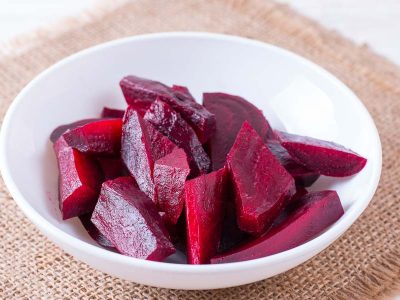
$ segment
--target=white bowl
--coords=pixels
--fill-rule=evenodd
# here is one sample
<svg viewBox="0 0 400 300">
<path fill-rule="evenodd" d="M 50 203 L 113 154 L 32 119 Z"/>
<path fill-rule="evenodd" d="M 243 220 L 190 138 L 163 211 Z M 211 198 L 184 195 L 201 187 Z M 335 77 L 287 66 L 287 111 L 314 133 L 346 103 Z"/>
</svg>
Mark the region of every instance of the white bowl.
<svg viewBox="0 0 400 300">
<path fill-rule="evenodd" d="M 377 130 L 369 114 L 358 98 L 341 82 L 325 70 L 303 58 L 280 48 L 260 42 L 232 36 L 204 33 L 163 33 L 132 37 L 103 44 L 80 52 L 59 62 L 39 75 L 22 90 L 9 109 L 1 129 L 1 172 L 12 196 L 25 214 L 46 236 L 68 253 L 99 270 L 131 281 L 159 287 L 186 289 L 208 289 L 228 287 L 244 284 L 267 278 L 286 271 L 304 262 L 324 249 L 344 233 L 366 208 L 376 189 L 381 171 L 381 147 Z M 117 254 L 98 247 L 89 237 L 77 220 L 62 221 L 58 210 L 57 191 L 57 166 L 49 139 L 50 132 L 58 125 L 76 120 L 98 116 L 103 106 L 122 107 L 126 106 L 117 82 L 126 74 L 133 74 L 158 80 L 170 84 L 187 85 L 199 100 L 202 91 L 222 91 L 243 96 L 262 109 L 273 126 L 293 132 L 338 142 L 354 150 L 368 159 L 366 167 L 358 175 L 342 179 L 320 178 L 313 189 L 337 189 L 345 210 L 344 216 L 320 236 L 296 248 L 268 257 L 237 263 L 214 265 L 192 265 L 146 261 Z M 180 255 L 170 258 L 170 261 L 180 261 Z"/>
</svg>

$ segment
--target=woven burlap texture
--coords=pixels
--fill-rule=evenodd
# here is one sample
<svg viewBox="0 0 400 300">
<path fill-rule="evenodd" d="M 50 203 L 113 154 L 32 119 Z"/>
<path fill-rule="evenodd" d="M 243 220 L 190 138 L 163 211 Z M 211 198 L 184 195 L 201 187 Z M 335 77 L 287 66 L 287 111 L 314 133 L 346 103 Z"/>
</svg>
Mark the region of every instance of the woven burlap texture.
<svg viewBox="0 0 400 300">
<path fill-rule="evenodd" d="M 378 190 L 368 209 L 346 234 L 326 250 L 308 262 L 284 274 L 256 283 L 229 289 L 209 291 L 183 291 L 154 288 L 140 285 L 115 278 L 97 271 L 69 256 L 39 233 L 18 208 L 2 183 L 0 193 L 0 298 L 5 299 L 174 299 L 182 298 L 201 299 L 372 299 L 387 293 L 400 279 L 400 237 L 399 171 L 400 121 L 400 72 L 395 66 L 370 52 L 367 47 L 357 47 L 334 33 L 321 28 L 314 23 L 283 6 L 265 0 L 233 1 L 143 1 L 139 0 L 102 8 L 78 18 L 67 21 L 55 29 L 39 32 L 33 37 L 25 37 L 17 42 L 18 48 L 0 56 L 0 115 L 1 119 L 12 100 L 25 84 L 41 71 L 64 57 L 89 46 L 114 39 L 143 33 L 165 31 L 210 31 L 239 35 L 271 43 L 294 51 L 325 67 L 348 85 L 362 100 L 372 115 L 378 127 L 383 146 L 384 159 L 382 176 Z"/>
</svg>

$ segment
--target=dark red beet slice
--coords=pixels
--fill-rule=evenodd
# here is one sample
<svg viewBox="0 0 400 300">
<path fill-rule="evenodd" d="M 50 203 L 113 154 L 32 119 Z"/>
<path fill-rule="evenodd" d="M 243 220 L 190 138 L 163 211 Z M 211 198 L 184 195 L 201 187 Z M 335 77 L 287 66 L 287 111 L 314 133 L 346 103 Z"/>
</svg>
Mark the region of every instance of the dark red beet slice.
<svg viewBox="0 0 400 300">
<path fill-rule="evenodd" d="M 215 117 L 201 105 L 185 95 L 184 93 L 177 93 L 181 96 L 177 96 L 173 89 L 159 82 L 146 79 L 135 76 L 127 76 L 121 80 L 120 85 L 123 93 L 128 104 L 133 105 L 140 103 L 144 103 L 144 105 L 148 105 L 157 99 L 158 99 L 170 105 L 175 110 L 180 113 L 183 118 L 192 126 L 201 142 L 202 143 L 206 142 L 213 134 L 215 130 Z"/>
<path fill-rule="evenodd" d="M 165 212 L 165 217 L 171 224 L 176 224 L 183 209 L 185 199 L 184 198 L 184 188 L 186 179 L 190 172 L 190 170 L 184 150 L 177 148 L 169 154 L 157 160 L 154 165 L 154 171 L 153 173 L 156 192 L 156 197 L 159 210 Z"/>
<path fill-rule="evenodd" d="M 135 181 L 130 177 L 123 177 L 103 183 L 98 201 L 92 215 L 91 220 L 104 236 L 111 241 L 111 242 L 120 253 L 133 257 L 157 261 L 161 261 L 175 252 L 174 248 L 168 237 L 168 233 L 158 212 L 154 203 L 142 192 L 135 185 Z"/>
<path fill-rule="evenodd" d="M 306 195 L 299 201 L 298 206 L 288 217 L 285 221 L 264 235 L 228 253 L 219 255 L 211 259 L 211 263 L 224 263 L 242 261 L 259 258 L 271 255 L 294 248 L 308 241 L 313 238 L 335 222 L 342 216 L 344 212 L 339 197 L 335 191 L 324 191 L 320 192 L 310 193 Z"/>
<path fill-rule="evenodd" d="M 176 97 L 180 99 L 182 98 L 189 101 L 196 102 L 196 101 L 190 92 L 188 88 L 184 86 L 174 85 L 173 84 L 172 89 Z"/>
<path fill-rule="evenodd" d="M 283 208 L 287 199 L 291 197 L 295 192 L 295 183 L 292 177 L 282 166 L 250 124 L 246 121 L 240 130 L 233 146 L 227 157 L 227 163 L 231 176 L 235 192 L 235 197 L 237 220 L 240 229 L 247 232 L 257 234 L 262 232 L 270 226 Z"/>
<path fill-rule="evenodd" d="M 227 202 L 225 206 L 225 210 L 222 228 L 222 232 L 220 241 L 218 249 L 218 253 L 226 252 L 236 246 L 241 244 L 251 236 L 245 232 L 240 230 L 237 224 L 236 219 L 236 212 L 235 205 L 233 201 L 233 195 L 226 198 L 228 198 Z"/>
<path fill-rule="evenodd" d="M 166 136 L 178 146 L 184 150 L 188 156 L 189 161 L 192 171 L 191 175 L 195 176 L 199 174 L 208 172 L 210 168 L 210 160 L 193 130 L 183 118 L 167 104 L 159 100 L 155 100 L 143 118 L 148 121 L 158 130 Z"/>
<path fill-rule="evenodd" d="M 109 180 L 124 176 L 128 176 L 129 172 L 124 163 L 120 157 L 103 157 L 101 156 L 96 158 L 102 170 L 103 176 L 105 180 Z"/>
<path fill-rule="evenodd" d="M 224 205 L 226 201 L 225 196 L 227 173 L 225 168 L 205 175 L 201 175 L 194 179 L 187 181 L 185 187 L 185 204 L 187 227 L 187 249 L 188 263 L 193 264 L 200 264 L 209 263 L 210 258 L 214 256 L 217 250 L 221 234 L 224 209 Z"/>
<path fill-rule="evenodd" d="M 106 107 L 103 107 L 102 113 L 101 114 L 101 118 L 122 118 L 124 115 L 125 111 L 123 110 Z"/>
<path fill-rule="evenodd" d="M 209 111 L 215 115 L 216 119 L 216 129 L 215 133 L 210 139 L 209 144 L 213 170 L 217 170 L 225 165 L 226 157 L 233 144 L 238 133 L 244 121 L 248 121 L 261 137 L 264 142 L 266 142 L 268 138 L 272 137 L 272 130 L 268 122 L 260 110 L 252 104 L 240 97 L 222 93 L 203 93 L 203 104 Z"/>
<path fill-rule="evenodd" d="M 149 123 L 141 118 L 139 114 L 134 108 L 128 107 L 124 118 L 122 132 L 122 141 L 121 156 L 127 168 L 136 180 L 139 187 L 149 198 L 155 201 L 155 189 L 153 179 L 153 175 L 154 161 L 170 153 L 177 146 L 159 132 Z"/>
<path fill-rule="evenodd" d="M 121 141 L 122 119 L 104 119 L 97 121 L 88 123 L 82 126 L 70 130 L 63 134 L 63 136 L 68 145 L 84 153 L 108 155 L 115 155 L 119 154 L 121 146 Z"/>
<path fill-rule="evenodd" d="M 160 212 L 159 210 L 159 215 L 160 215 L 169 234 L 169 236 L 176 249 L 181 251 L 182 252 L 186 253 L 186 221 L 185 214 L 181 214 L 179 218 L 177 223 L 175 224 L 170 223 L 166 216 L 165 212 Z"/>
<path fill-rule="evenodd" d="M 308 168 L 317 172 L 323 175 L 337 177 L 343 177 L 353 175 L 361 171 L 364 167 L 367 161 L 367 160 L 356 153 L 340 145 L 335 143 L 298 135 L 275 131 L 275 135 L 279 140 L 282 146 L 287 150 L 290 155 L 300 163 L 304 165 Z"/>
<path fill-rule="evenodd" d="M 60 209 L 64 220 L 90 212 L 94 209 L 100 189 L 102 178 L 101 170 L 94 159 L 89 156 L 78 151 L 68 146 L 63 137 L 60 137 L 54 145 L 55 153 L 58 161 L 59 173 L 59 193 Z"/>
<path fill-rule="evenodd" d="M 82 224 L 92 239 L 98 243 L 100 245 L 110 250 L 116 251 L 114 250 L 116 250 L 113 245 L 96 227 L 91 221 L 91 213 L 79 216 L 79 218 Z"/>
<path fill-rule="evenodd" d="M 269 148 L 285 169 L 292 175 L 295 180 L 297 186 L 308 187 L 312 185 L 320 176 L 318 172 L 313 171 L 309 169 L 292 158 L 285 148 L 282 147 L 278 141 L 272 140 L 268 140 L 267 144 Z"/>
<path fill-rule="evenodd" d="M 102 119 L 97 119 L 93 118 L 95 119 L 85 119 L 81 120 L 71 123 L 59 126 L 55 129 L 52 132 L 50 136 L 50 141 L 54 143 L 55 142 L 58 140 L 61 135 L 65 133 L 68 129 L 72 129 L 86 124 L 92 122 L 97 121 Z"/>
</svg>

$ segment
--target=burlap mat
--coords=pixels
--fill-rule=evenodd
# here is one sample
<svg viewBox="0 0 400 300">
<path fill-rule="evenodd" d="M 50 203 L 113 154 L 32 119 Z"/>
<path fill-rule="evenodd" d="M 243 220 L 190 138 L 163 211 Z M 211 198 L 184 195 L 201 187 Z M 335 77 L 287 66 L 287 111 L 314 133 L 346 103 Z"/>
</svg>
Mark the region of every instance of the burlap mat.
<svg viewBox="0 0 400 300">
<path fill-rule="evenodd" d="M 153 1 L 120 3 L 112 8 L 103 8 L 74 20 L 67 21 L 53 30 L 40 33 L 33 37 L 21 39 L 9 54 L 0 55 L 0 118 L 19 90 L 38 73 L 60 59 L 74 52 L 101 42 L 137 34 L 157 31 L 196 30 L 229 33 L 257 39 L 287 48 L 309 58 L 332 72 L 354 90 L 368 108 L 377 124 L 383 144 L 384 164 L 382 177 L 378 191 L 368 209 L 343 237 L 322 253 L 308 262 L 282 275 L 257 283 L 230 289 L 210 291 L 183 291 L 152 288 L 117 279 L 92 269 L 66 254 L 41 235 L 19 210 L 2 183 L 0 192 L 0 298 L 5 299 L 77 299 L 129 299 L 133 298 L 154 299 L 172 299 L 189 297 L 195 299 L 256 299 L 260 298 L 281 299 L 371 299 L 387 293 L 400 281 L 400 237 L 399 171 L 400 137 L 400 72 L 395 66 L 373 54 L 365 47 L 358 47 L 282 6 L 264 0 L 236 1 Z"/>
</svg>

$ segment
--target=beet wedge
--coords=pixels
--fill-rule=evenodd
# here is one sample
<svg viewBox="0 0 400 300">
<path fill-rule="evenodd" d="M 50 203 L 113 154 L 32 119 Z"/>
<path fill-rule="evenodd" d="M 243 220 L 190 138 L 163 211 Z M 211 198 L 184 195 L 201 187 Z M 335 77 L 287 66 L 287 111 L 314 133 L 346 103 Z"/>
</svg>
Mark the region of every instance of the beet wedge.
<svg viewBox="0 0 400 300">
<path fill-rule="evenodd" d="M 344 213 L 339 197 L 335 191 L 322 191 L 305 195 L 300 200 L 297 207 L 292 211 L 285 221 L 262 236 L 249 242 L 242 246 L 227 253 L 218 255 L 211 259 L 211 263 L 225 263 L 249 260 L 264 257 L 294 248 L 310 240 L 323 231 L 339 219 Z"/>
<path fill-rule="evenodd" d="M 143 105 L 150 105 L 154 100 L 158 99 L 168 104 L 182 116 L 194 129 L 201 143 L 205 143 L 214 133 L 215 129 L 215 117 L 205 108 L 197 102 L 193 101 L 193 97 L 189 96 L 185 93 L 175 91 L 169 87 L 159 82 L 146 79 L 135 76 L 127 76 L 121 80 L 120 85 L 125 98 L 128 104 L 135 105 L 139 103 L 143 103 Z"/>
<path fill-rule="evenodd" d="M 124 115 L 125 111 L 123 110 L 106 107 L 103 107 L 102 113 L 101 114 L 101 118 L 120 118 L 122 119 Z"/>
<path fill-rule="evenodd" d="M 102 176 L 100 168 L 94 159 L 89 156 L 78 151 L 68 146 L 63 137 L 60 137 L 54 145 L 54 150 L 58 161 L 59 175 L 59 203 L 63 220 L 89 213 L 94 209 L 100 189 L 102 180 Z"/>
<path fill-rule="evenodd" d="M 226 159 L 226 157 L 233 144 L 238 133 L 244 121 L 248 121 L 252 127 L 256 130 L 265 143 L 272 135 L 272 130 L 268 122 L 260 110 L 252 104 L 240 97 L 222 93 L 203 93 L 203 104 L 209 111 L 215 115 L 216 119 L 216 131 L 209 141 L 208 145 L 210 149 L 210 154 L 212 162 L 212 167 L 214 171 L 224 166 Z"/>
<path fill-rule="evenodd" d="M 113 245 L 96 227 L 91 221 L 91 213 L 79 216 L 79 218 L 83 226 L 88 233 L 91 238 L 95 241 L 101 246 L 109 250 L 115 251 L 116 250 Z"/>
<path fill-rule="evenodd" d="M 284 168 L 292 175 L 295 180 L 296 186 L 307 187 L 311 186 L 319 177 L 321 175 L 317 172 L 309 169 L 292 158 L 285 148 L 282 147 L 278 141 L 272 140 L 268 140 L 267 145 L 271 151 L 279 161 Z"/>
<path fill-rule="evenodd" d="M 192 171 L 191 175 L 196 176 L 201 173 L 207 173 L 210 168 L 210 160 L 198 139 L 196 134 L 187 122 L 175 111 L 167 104 L 159 100 L 156 100 L 145 114 L 144 119 L 151 123 L 154 127 L 176 144 L 180 148 L 184 149 L 188 157 L 189 163 Z"/>
<path fill-rule="evenodd" d="M 154 165 L 154 170 L 153 174 L 156 193 L 157 204 L 160 211 L 165 212 L 165 219 L 172 224 L 176 224 L 182 212 L 185 200 L 184 195 L 185 183 L 186 179 L 190 172 L 190 170 L 185 152 L 181 148 L 177 148 L 169 154 L 157 160 Z"/>
<path fill-rule="evenodd" d="M 92 119 L 86 119 L 80 120 L 67 124 L 66 124 L 59 126 L 53 130 L 50 136 L 50 140 L 53 144 L 54 143 L 59 139 L 59 137 L 63 135 L 67 130 L 77 128 L 75 127 L 79 127 L 88 123 L 101 120 L 102 119 L 94 118 Z"/>
<path fill-rule="evenodd" d="M 155 188 L 153 180 L 153 174 L 154 162 L 158 159 L 170 153 L 177 146 L 169 140 L 154 128 L 151 124 L 144 120 L 134 108 L 128 107 L 123 121 L 121 147 L 121 157 L 129 171 L 135 179 L 140 189 L 151 199 L 155 202 Z"/>
<path fill-rule="evenodd" d="M 130 177 L 120 177 L 120 178 L 103 183 L 98 201 L 92 215 L 91 220 L 99 230 L 115 247 L 122 254 L 138 258 L 156 261 L 162 261 L 168 256 L 174 253 L 175 249 L 169 239 L 168 233 L 158 212 L 154 203 L 142 192 L 135 185 L 135 181 Z"/>
<path fill-rule="evenodd" d="M 185 204 L 187 228 L 187 255 L 189 264 L 202 264 L 209 263 L 210 258 L 214 256 L 217 250 L 221 234 L 225 200 L 227 173 L 225 168 L 205 175 L 201 175 L 194 179 L 187 181 L 185 187 Z"/>
<path fill-rule="evenodd" d="M 189 101 L 196 102 L 196 101 L 192 95 L 187 87 L 178 85 L 173 85 L 171 89 L 173 90 L 175 96 L 179 99 L 187 100 Z"/>
<path fill-rule="evenodd" d="M 250 124 L 246 121 L 240 130 L 232 147 L 227 157 L 227 162 L 234 188 L 235 194 L 237 221 L 240 229 L 247 232 L 255 234 L 261 233 L 269 227 L 283 208 L 286 202 L 296 191 L 294 179 L 282 166 Z"/>
<path fill-rule="evenodd" d="M 120 153 L 121 145 L 121 141 L 122 119 L 103 119 L 102 120 L 91 122 L 79 127 L 70 130 L 63 134 L 63 136 L 68 145 L 78 150 L 83 153 L 107 155 L 117 155 Z"/>
<path fill-rule="evenodd" d="M 366 164 L 367 160 L 356 153 L 338 144 L 309 137 L 296 135 L 277 131 L 275 131 L 275 135 L 279 140 L 282 145 L 294 159 L 308 168 L 317 172 L 323 175 L 335 177 L 342 177 L 354 175 L 362 170 Z"/>
<path fill-rule="evenodd" d="M 115 179 L 119 177 L 127 176 L 130 174 L 124 163 L 120 157 L 107 157 L 101 156 L 96 158 L 101 168 L 103 174 L 104 180 L 108 180 Z"/>
</svg>

